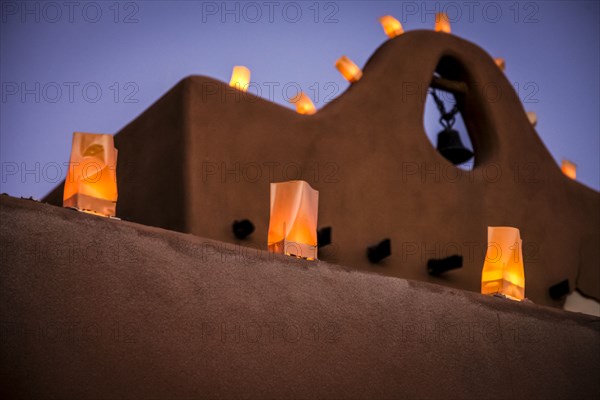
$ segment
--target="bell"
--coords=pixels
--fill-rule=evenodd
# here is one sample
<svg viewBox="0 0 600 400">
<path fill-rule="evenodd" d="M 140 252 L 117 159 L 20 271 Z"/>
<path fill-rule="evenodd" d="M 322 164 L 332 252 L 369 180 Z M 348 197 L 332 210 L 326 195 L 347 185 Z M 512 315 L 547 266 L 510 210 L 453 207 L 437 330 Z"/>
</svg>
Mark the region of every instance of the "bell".
<svg viewBox="0 0 600 400">
<path fill-rule="evenodd" d="M 469 160 L 474 156 L 473 152 L 465 147 L 464 146 L 457 131 L 452 129 L 445 129 L 438 133 L 437 144 L 437 149 L 444 157 L 455 165 L 461 164 Z"/>
</svg>

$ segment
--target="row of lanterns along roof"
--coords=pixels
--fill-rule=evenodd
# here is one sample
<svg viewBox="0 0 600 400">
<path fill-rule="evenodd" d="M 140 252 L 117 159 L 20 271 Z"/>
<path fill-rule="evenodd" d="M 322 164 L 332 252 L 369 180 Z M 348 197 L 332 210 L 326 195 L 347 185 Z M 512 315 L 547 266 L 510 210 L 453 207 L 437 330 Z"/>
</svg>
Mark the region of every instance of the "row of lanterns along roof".
<svg viewBox="0 0 600 400">
<path fill-rule="evenodd" d="M 458 108 L 454 107 L 450 112 L 446 113 L 440 100 L 432 89 L 431 93 L 434 98 L 442 116 L 440 120 L 444 129 L 437 134 L 437 149 L 443 156 L 455 165 L 460 165 L 470 160 L 473 156 L 473 152 L 465 147 L 462 143 L 458 132 L 452 128 Z M 351 59 L 344 55 L 336 61 L 335 66 L 344 78 L 351 83 L 356 83 L 362 78 L 363 72 Z M 237 89 L 246 92 L 250 84 L 251 71 L 245 66 L 234 66 L 229 85 Z M 317 110 L 314 104 L 306 93 L 301 91 L 288 101 L 295 105 L 297 113 L 304 115 L 316 114 Z M 404 33 L 401 23 L 391 15 L 387 15 L 378 19 L 386 35 L 391 39 Z M 436 13 L 435 31 L 451 34 L 451 27 L 449 19 L 445 13 Z M 537 117 L 534 111 L 528 111 L 527 116 L 534 128 L 537 123 Z M 504 58 L 494 58 L 495 63 L 504 72 L 506 64 Z"/>
<path fill-rule="evenodd" d="M 73 135 L 70 163 L 75 168 L 70 168 L 65 182 L 62 206 L 101 216 L 114 217 L 118 198 L 116 175 L 117 158 L 118 152 L 114 145 L 113 135 L 104 134 L 93 134 L 77 132 Z M 331 242 L 331 228 L 329 227 L 317 232 L 318 200 L 320 194 L 305 181 L 298 180 L 270 184 L 270 215 L 268 233 L 268 250 L 275 253 L 316 261 L 319 238 L 327 244 Z M 488 233 L 488 249 L 483 269 L 481 292 L 485 294 L 501 294 L 511 299 L 520 300 L 524 299 L 524 270 L 521 252 L 521 241 L 518 229 L 509 227 L 490 227 Z M 379 243 L 367 249 L 367 256 L 371 262 L 376 263 L 391 255 L 391 239 L 385 239 Z M 245 237 L 254 230 L 253 224 L 248 220 L 234 222 L 234 234 L 239 238 Z M 430 274 L 438 274 L 446 270 L 463 266 L 461 258 L 460 264 L 450 268 L 443 262 L 437 266 L 429 265 Z"/>
<path fill-rule="evenodd" d="M 73 136 L 70 162 L 77 167 L 69 169 L 64 187 L 63 206 L 100 216 L 115 217 L 118 194 L 116 180 L 117 151 L 112 135 L 75 132 Z M 331 226 L 317 231 L 318 193 L 305 181 L 271 183 L 270 196 L 270 215 L 268 235 L 268 249 L 273 252 L 310 260 L 317 260 L 317 249 L 331 242 Z M 483 266 L 481 294 L 498 294 L 514 300 L 523 300 L 525 283 L 521 241 L 519 229 L 511 227 L 488 227 L 488 248 Z M 456 255 L 440 260 L 429 260 L 427 268 L 430 275 L 437 275 L 462 266 L 462 256 Z M 350 83 L 358 82 L 362 76 L 362 70 L 346 56 L 342 56 L 334 65 Z M 389 238 L 367 248 L 367 258 L 376 264 L 391 255 L 391 242 Z M 229 85 L 245 92 L 250 82 L 250 70 L 244 66 L 235 66 Z M 290 101 L 295 104 L 298 114 L 313 115 L 317 110 L 308 96 L 301 92 Z M 390 39 L 403 33 L 403 28 L 398 20 L 388 15 L 379 19 L 386 34 Z M 234 235 L 242 240 L 255 230 L 250 220 L 234 221 L 233 227 Z M 436 15 L 435 31 L 449 34 L 451 30 L 449 20 L 443 12 Z M 576 164 L 563 159 L 562 172 L 574 180 L 576 176 Z M 551 297 L 568 293 L 568 281 L 564 281 L 550 288 Z M 528 112 L 528 117 L 534 126 L 537 121 L 535 113 Z M 504 59 L 495 59 L 496 64 L 504 71 L 505 65 Z"/>
</svg>

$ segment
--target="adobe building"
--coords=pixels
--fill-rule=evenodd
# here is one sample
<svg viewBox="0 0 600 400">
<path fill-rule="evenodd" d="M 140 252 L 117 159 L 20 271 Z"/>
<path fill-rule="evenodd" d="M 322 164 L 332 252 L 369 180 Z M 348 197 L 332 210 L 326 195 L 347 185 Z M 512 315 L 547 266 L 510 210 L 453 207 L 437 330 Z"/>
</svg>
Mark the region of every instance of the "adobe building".
<svg viewBox="0 0 600 400">
<path fill-rule="evenodd" d="M 600 300 L 600 223 L 599 194 L 563 174 L 536 133 L 508 79 L 484 50 L 464 39 L 438 32 L 412 31 L 385 42 L 364 66 L 362 79 L 314 115 L 303 115 L 201 75 L 185 78 L 116 135 L 118 188 L 117 221 L 64 209 L 62 184 L 42 200 L 48 204 L 1 197 L 3 255 L 1 312 L 8 324 L 2 344 L 2 391 L 13 397 L 148 397 L 449 398 L 598 398 L 600 387 L 600 318 L 560 310 L 565 298 L 551 298 L 549 288 L 562 281 L 585 296 Z M 302 179 L 319 191 L 318 227 L 332 227 L 332 244 L 319 249 L 318 260 L 308 261 L 267 252 L 270 182 Z M 526 302 L 479 294 L 489 226 L 519 227 L 523 244 Z M 475 164 L 471 172 L 457 168 L 432 146 L 422 127 L 425 101 L 431 85 L 453 91 L 473 145 Z M 462 255 L 462 267 L 434 277 L 427 272 L 428 260 Z M 389 238 L 392 254 L 375 264 L 367 256 L 367 248 Z M 232 222 L 249 218 L 256 230 L 243 241 L 233 235 Z M 498 88 L 492 102 L 485 87 Z"/>
<path fill-rule="evenodd" d="M 318 258 L 365 271 L 434 283 L 479 292 L 487 240 L 487 226 L 515 226 L 521 231 L 527 280 L 527 297 L 538 304 L 561 305 L 549 297 L 548 288 L 566 279 L 584 294 L 600 300 L 600 274 L 597 261 L 600 257 L 600 214 L 598 193 L 563 175 L 529 121 L 521 103 L 508 79 L 484 50 L 456 36 L 428 31 L 412 31 L 385 42 L 365 65 L 363 78 L 313 116 L 304 115 L 233 88 L 222 82 L 199 76 L 185 78 L 115 136 L 115 145 L 119 152 L 117 217 L 130 221 L 260 249 L 266 248 L 269 219 L 269 183 L 302 178 L 320 193 L 318 226 L 332 226 L 334 246 L 322 249 Z M 466 91 L 455 93 L 474 148 L 475 165 L 472 171 L 458 169 L 438 153 L 426 136 L 423 126 L 424 105 L 435 72 L 445 79 L 466 85 Z M 441 258 L 457 253 L 464 257 L 463 269 L 440 277 L 430 277 L 425 266 L 429 258 Z M 368 262 L 366 248 L 390 237 L 393 255 L 378 265 Z M 249 218 L 257 229 L 247 241 L 236 241 L 231 228 L 233 221 Z M 61 207 L 64 198 L 61 185 L 44 200 Z M 498 89 L 490 99 L 490 86 Z"/>
</svg>

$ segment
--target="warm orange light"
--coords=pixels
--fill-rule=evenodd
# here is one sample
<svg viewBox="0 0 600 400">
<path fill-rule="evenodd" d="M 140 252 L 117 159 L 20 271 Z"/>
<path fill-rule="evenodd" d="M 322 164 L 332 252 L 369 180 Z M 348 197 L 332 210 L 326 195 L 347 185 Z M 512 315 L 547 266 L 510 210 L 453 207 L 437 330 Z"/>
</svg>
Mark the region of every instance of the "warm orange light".
<svg viewBox="0 0 600 400">
<path fill-rule="evenodd" d="M 531 111 L 527 111 L 526 114 L 530 123 L 531 123 L 534 128 L 537 124 L 537 115 L 535 112 Z"/>
<path fill-rule="evenodd" d="M 435 19 L 435 31 L 440 32 L 451 33 L 451 28 L 449 19 L 446 13 L 437 13 Z"/>
<path fill-rule="evenodd" d="M 356 82 L 361 79 L 362 75 L 361 69 L 352 61 L 346 56 L 342 56 L 336 61 L 335 65 L 336 67 L 344 77 L 347 80 L 352 83 Z"/>
<path fill-rule="evenodd" d="M 108 134 L 94 134 L 75 132 L 73 136 L 69 167 L 65 183 L 63 199 L 63 207 L 75 207 L 79 210 L 107 216 L 115 216 L 116 203 L 118 195 L 117 190 L 116 174 L 117 158 L 118 153 L 114 146 L 113 136 Z"/>
<path fill-rule="evenodd" d="M 400 35 L 404 32 L 401 24 L 397 19 L 389 15 L 385 15 L 387 16 L 380 17 L 379 20 L 383 28 L 385 33 L 389 38 L 393 38 Z"/>
<path fill-rule="evenodd" d="M 289 101 L 296 105 L 296 110 L 299 114 L 310 115 L 316 113 L 316 108 L 311 100 L 304 92 L 300 92 L 300 93 Z"/>
<path fill-rule="evenodd" d="M 481 294 L 501 294 L 513 300 L 523 300 L 525 296 L 525 281 L 522 251 L 522 242 L 519 229 L 511 227 L 488 227 L 488 246 L 482 272 Z"/>
<path fill-rule="evenodd" d="M 309 259 L 317 259 L 317 226 L 318 204 L 318 191 L 312 189 L 306 181 L 297 181 L 271 183 L 270 204 L 270 218 L 268 236 L 269 251 Z"/>
<path fill-rule="evenodd" d="M 569 160 L 563 159 L 562 162 L 561 169 L 564 174 L 570 178 L 575 180 L 576 178 L 576 173 L 577 165 Z"/>
<path fill-rule="evenodd" d="M 505 65 L 505 60 L 502 58 L 495 58 L 494 60 L 497 66 L 503 71 L 505 71 L 506 63 Z"/>
<path fill-rule="evenodd" d="M 246 92 L 248 88 L 250 81 L 250 75 L 251 75 L 250 71 L 247 67 L 243 66 L 234 66 L 230 82 L 230 86 L 242 91 Z"/>
</svg>

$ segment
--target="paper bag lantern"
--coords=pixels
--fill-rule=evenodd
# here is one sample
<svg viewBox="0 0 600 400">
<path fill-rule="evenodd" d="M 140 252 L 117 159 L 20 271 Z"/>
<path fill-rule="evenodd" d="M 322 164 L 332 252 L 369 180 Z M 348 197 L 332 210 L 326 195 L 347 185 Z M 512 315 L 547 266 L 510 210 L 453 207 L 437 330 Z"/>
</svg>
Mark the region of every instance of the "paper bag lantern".
<svg viewBox="0 0 600 400">
<path fill-rule="evenodd" d="M 494 58 L 494 61 L 497 66 L 503 71 L 505 71 L 506 65 L 504 58 Z"/>
<path fill-rule="evenodd" d="M 537 115 L 535 112 L 531 111 L 527 111 L 526 114 L 530 123 L 531 123 L 533 127 L 536 127 L 538 121 L 537 119 Z"/>
<path fill-rule="evenodd" d="M 451 29 L 450 22 L 446 13 L 437 13 L 435 19 L 435 31 L 440 32 L 451 33 Z"/>
<path fill-rule="evenodd" d="M 268 234 L 268 240 L 269 250 L 273 252 L 312 260 L 317 258 L 317 226 L 318 204 L 318 191 L 314 190 L 306 181 L 297 181 L 271 183 L 270 202 L 270 218 Z"/>
<path fill-rule="evenodd" d="M 352 83 L 356 82 L 361 79 L 362 73 L 361 69 L 352 61 L 346 56 L 342 56 L 336 61 L 335 65 L 337 69 L 338 69 L 345 79 Z"/>
<path fill-rule="evenodd" d="M 522 251 L 522 244 L 519 229 L 511 227 L 488 227 L 488 246 L 482 272 L 481 294 L 501 294 L 508 298 L 515 300 L 523 300 L 525 292 L 525 281 Z"/>
<path fill-rule="evenodd" d="M 575 180 L 576 178 L 576 171 L 577 167 L 576 164 L 566 159 L 563 159 L 562 162 L 561 169 L 564 174 L 570 178 Z"/>
<path fill-rule="evenodd" d="M 404 32 L 401 24 L 397 19 L 389 15 L 385 15 L 387 16 L 380 17 L 379 20 L 383 28 L 385 33 L 389 38 L 393 38 L 400 35 Z"/>
<path fill-rule="evenodd" d="M 311 115 L 316 113 L 316 108 L 311 100 L 304 92 L 300 92 L 300 93 L 289 101 L 294 104 L 295 104 L 297 113 L 305 115 Z"/>
<path fill-rule="evenodd" d="M 230 86 L 242 91 L 247 92 L 250 81 L 250 71 L 247 67 L 243 66 L 234 66 L 231 77 L 230 82 Z"/>
<path fill-rule="evenodd" d="M 115 216 L 116 203 L 118 198 L 116 175 L 117 157 L 118 153 L 114 146 L 113 136 L 108 134 L 94 134 L 75 132 L 73 135 L 70 162 L 64 187 L 63 206 L 76 208 L 80 210 L 105 216 Z"/>
</svg>

